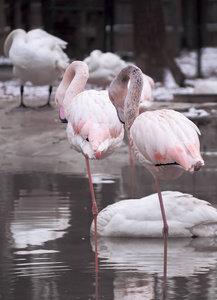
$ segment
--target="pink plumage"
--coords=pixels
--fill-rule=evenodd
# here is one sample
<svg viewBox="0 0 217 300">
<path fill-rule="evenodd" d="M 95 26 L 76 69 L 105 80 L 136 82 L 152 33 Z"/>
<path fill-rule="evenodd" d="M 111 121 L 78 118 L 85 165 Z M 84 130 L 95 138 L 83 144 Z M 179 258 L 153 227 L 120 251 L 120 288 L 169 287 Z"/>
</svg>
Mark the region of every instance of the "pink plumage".
<svg viewBox="0 0 217 300">
<path fill-rule="evenodd" d="M 200 145 L 198 135 L 201 133 L 195 124 L 182 114 L 173 110 L 166 109 L 153 111 L 148 111 L 139 115 L 139 107 L 141 95 L 143 88 L 144 78 L 143 74 L 139 68 L 133 65 L 125 68 L 120 72 L 112 82 L 109 89 L 109 95 L 112 102 L 115 107 L 120 118 L 125 123 L 125 127 L 129 141 L 138 159 L 152 174 L 155 180 L 159 198 L 164 226 L 163 227 L 164 236 L 166 241 L 168 236 L 168 226 L 166 218 L 160 186 L 159 179 L 174 179 L 180 176 L 184 170 L 192 173 L 199 170 L 205 164 L 200 154 Z M 130 86 L 127 85 L 130 80 Z"/>
</svg>

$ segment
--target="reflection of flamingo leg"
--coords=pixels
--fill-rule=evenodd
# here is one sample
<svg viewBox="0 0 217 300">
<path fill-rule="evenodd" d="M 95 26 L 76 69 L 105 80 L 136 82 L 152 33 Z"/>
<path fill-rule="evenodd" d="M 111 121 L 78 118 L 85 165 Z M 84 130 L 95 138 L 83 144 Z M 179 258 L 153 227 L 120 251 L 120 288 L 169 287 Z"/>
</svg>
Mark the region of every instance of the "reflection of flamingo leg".
<svg viewBox="0 0 217 300">
<path fill-rule="evenodd" d="M 160 185 L 159 180 L 158 178 L 154 177 L 157 189 L 161 211 L 163 222 L 163 228 L 164 246 L 164 255 L 163 274 L 163 300 L 166 300 L 166 288 L 167 270 L 167 255 L 168 237 L 168 231 L 169 229 L 166 217 L 166 215 L 163 202 Z"/>
<path fill-rule="evenodd" d="M 163 273 L 163 300 L 164 300 L 168 299 L 166 297 L 166 290 L 167 274 L 167 252 L 168 238 L 168 234 L 166 238 L 164 236 L 164 258 Z"/>
</svg>

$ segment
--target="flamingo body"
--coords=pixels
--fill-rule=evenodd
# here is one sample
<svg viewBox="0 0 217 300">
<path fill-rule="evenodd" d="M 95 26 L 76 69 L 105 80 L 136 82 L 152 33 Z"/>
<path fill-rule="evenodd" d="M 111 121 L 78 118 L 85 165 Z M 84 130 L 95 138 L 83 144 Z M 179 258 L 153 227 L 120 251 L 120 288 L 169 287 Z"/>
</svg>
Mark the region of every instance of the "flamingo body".
<svg viewBox="0 0 217 300">
<path fill-rule="evenodd" d="M 158 199 L 158 193 L 139 199 L 133 199 L 123 200 L 108 206 L 98 214 L 98 236 L 121 237 L 144 238 L 152 237 L 161 238 L 162 236 L 162 217 Z M 208 237 L 217 236 L 217 210 L 206 201 L 198 199 L 189 194 L 185 194 L 177 191 L 164 191 L 162 194 L 164 201 L 164 205 L 167 217 L 167 221 L 170 229 L 169 232 L 169 237 Z M 94 223 L 91 224 L 91 236 L 94 231 Z"/>
<path fill-rule="evenodd" d="M 192 173 L 205 164 L 200 154 L 200 145 L 198 137 L 200 131 L 194 123 L 182 114 L 176 111 L 167 109 L 149 111 L 139 114 L 139 107 L 140 99 L 143 87 L 143 75 L 140 69 L 135 66 L 129 66 L 123 69 L 110 85 L 109 92 L 110 99 L 116 108 L 120 118 L 125 122 L 125 127 L 133 150 L 140 162 L 156 177 L 163 179 L 174 179 L 182 173 L 179 169 L 181 168 Z M 128 82 L 130 79 L 132 82 L 128 89 Z"/>
<path fill-rule="evenodd" d="M 114 107 L 111 103 L 107 91 L 101 91 L 91 90 L 83 91 L 88 78 L 89 73 L 87 63 L 79 61 L 74 61 L 67 67 L 62 80 L 57 90 L 55 101 L 59 109 L 60 118 L 63 123 L 66 119 L 68 123 L 67 128 L 68 139 L 73 149 L 81 153 L 85 156 L 92 199 L 92 211 L 94 219 L 95 229 L 95 266 L 96 274 L 98 271 L 97 244 L 97 218 L 98 210 L 93 187 L 89 163 L 89 159 L 102 159 L 112 154 L 121 144 L 124 134 L 124 129 L 118 118 Z"/>
<path fill-rule="evenodd" d="M 86 90 L 75 97 L 71 104 L 70 113 L 70 117 L 67 128 L 68 139 L 73 149 L 74 149 L 90 159 L 103 159 L 111 155 L 115 150 L 119 148 L 122 142 L 124 133 L 123 125 L 120 122 L 117 116 L 115 108 L 111 103 L 107 91 Z"/>
<path fill-rule="evenodd" d="M 162 197 L 159 179 L 174 179 L 180 176 L 184 170 L 192 173 L 198 170 L 205 164 L 200 154 L 200 145 L 198 135 L 200 132 L 195 124 L 180 113 L 173 110 L 160 110 L 145 112 L 139 115 L 139 106 L 141 94 L 143 87 L 143 75 L 141 71 L 138 67 L 132 65 L 125 68 L 117 75 L 110 85 L 109 90 L 109 96 L 111 101 L 116 108 L 120 119 L 124 122 L 129 141 L 135 153 L 139 160 L 152 174 L 155 180 L 161 211 L 163 222 L 163 232 L 165 240 L 165 253 L 167 253 L 167 247 L 168 227 L 167 220 Z M 128 88 L 129 79 L 131 82 Z"/>
<path fill-rule="evenodd" d="M 147 167 L 155 176 L 162 178 L 161 171 L 163 165 L 168 166 L 168 168 L 170 163 L 174 170 L 181 167 L 185 170 L 193 174 L 195 165 L 199 161 L 203 161 L 199 149 L 200 145 L 198 135 L 200 132 L 196 125 L 182 114 L 176 111 L 167 109 L 161 109 L 163 110 L 148 111 L 141 114 L 136 118 L 131 127 L 130 132 L 130 136 L 135 154 L 141 163 Z M 166 172 L 162 179 L 169 179 Z M 173 165 L 175 162 L 177 166 Z"/>
</svg>

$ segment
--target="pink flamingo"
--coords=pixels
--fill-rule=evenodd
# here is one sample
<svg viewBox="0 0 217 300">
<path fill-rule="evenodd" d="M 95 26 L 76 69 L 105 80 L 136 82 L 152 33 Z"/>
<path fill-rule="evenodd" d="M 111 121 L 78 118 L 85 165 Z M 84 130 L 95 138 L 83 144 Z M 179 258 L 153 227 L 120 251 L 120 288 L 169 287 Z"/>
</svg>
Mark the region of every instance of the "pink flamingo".
<svg viewBox="0 0 217 300">
<path fill-rule="evenodd" d="M 81 153 L 85 156 L 91 193 L 92 199 L 92 211 L 95 225 L 97 225 L 97 217 L 98 211 L 93 188 L 89 163 L 89 159 L 94 159 L 101 160 L 111 155 L 115 150 L 119 148 L 122 142 L 124 134 L 124 129 L 118 118 L 116 111 L 110 100 L 109 101 L 108 91 L 84 90 L 84 88 L 88 78 L 88 68 L 86 63 L 81 61 L 74 61 L 67 67 L 62 80 L 56 92 L 55 101 L 59 109 L 60 118 L 62 122 L 68 122 L 67 127 L 67 133 L 69 142 L 74 150 Z M 97 257 L 97 229 L 95 230 L 96 250 L 96 270 L 98 270 Z"/>
<path fill-rule="evenodd" d="M 125 128 L 131 145 L 134 152 L 141 164 L 145 166 L 152 174 L 155 180 L 161 211 L 163 222 L 164 250 L 164 294 L 166 290 L 167 255 L 168 225 L 165 212 L 161 191 L 159 179 L 174 179 L 180 176 L 184 170 L 192 173 L 199 170 L 204 163 L 199 151 L 200 145 L 198 135 L 200 132 L 196 125 L 183 115 L 173 110 L 164 109 L 153 111 L 147 111 L 139 115 L 139 103 L 143 86 L 143 76 L 141 70 L 135 66 L 128 66 L 121 71 L 114 79 L 110 85 L 109 90 L 109 96 L 111 101 L 116 108 L 120 119 L 125 124 Z M 130 79 L 130 87 L 127 86 Z"/>
<path fill-rule="evenodd" d="M 153 92 L 154 84 L 154 80 L 149 76 L 143 73 L 143 87 L 141 93 L 139 104 L 139 114 L 146 111 L 152 106 L 154 99 Z M 130 141 L 128 141 L 129 145 L 130 162 L 131 172 L 131 190 L 133 196 L 134 184 L 134 160 L 132 150 L 130 143 Z M 129 88 L 130 82 L 129 80 L 128 84 L 128 88 Z"/>
<path fill-rule="evenodd" d="M 153 175 L 156 183 L 161 209 L 164 227 L 163 225 L 164 238 L 168 236 L 168 226 L 164 209 L 160 186 L 159 179 L 174 179 L 180 176 L 184 170 L 192 173 L 199 170 L 204 163 L 199 150 L 200 145 L 198 135 L 200 132 L 195 124 L 182 114 L 173 110 L 165 109 L 153 111 L 147 111 L 139 115 L 139 101 L 143 85 L 142 71 L 136 66 L 128 66 L 121 71 L 112 82 L 109 89 L 109 93 L 110 99 L 116 108 L 120 119 L 125 123 L 125 128 L 133 150 L 138 159 Z M 128 83 L 129 79 L 131 83 L 128 90 Z"/>
</svg>

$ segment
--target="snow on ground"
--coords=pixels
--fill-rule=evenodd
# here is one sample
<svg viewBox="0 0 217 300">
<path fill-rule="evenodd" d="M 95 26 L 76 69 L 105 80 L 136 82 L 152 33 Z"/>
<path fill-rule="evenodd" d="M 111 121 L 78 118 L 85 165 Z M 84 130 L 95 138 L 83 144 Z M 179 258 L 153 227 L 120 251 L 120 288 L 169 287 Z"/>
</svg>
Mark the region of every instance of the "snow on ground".
<svg viewBox="0 0 217 300">
<path fill-rule="evenodd" d="M 164 84 L 159 82 L 155 82 L 154 95 L 155 101 L 172 101 L 174 93 L 178 94 L 193 93 L 194 91 L 194 86 L 205 80 L 201 78 L 197 78 L 197 55 L 196 51 L 182 51 L 181 55 L 175 59 L 182 71 L 186 77 L 185 83 L 186 87 L 181 88 L 176 84 L 170 71 L 169 70 L 165 72 L 165 80 Z M 217 47 L 215 48 L 203 48 L 201 52 L 201 64 L 202 74 L 205 79 L 211 81 L 217 81 Z M 20 93 L 19 87 L 19 83 L 18 79 L 14 78 L 12 80 L 0 82 L 0 98 L 12 98 L 10 96 L 19 97 Z M 48 86 L 33 88 L 30 83 L 27 83 L 25 90 L 25 95 L 36 97 L 34 96 L 47 98 L 48 94 Z M 0 65 L 6 65 L 10 64 L 10 60 L 2 56 L 0 59 Z M 54 88 L 54 92 L 59 83 L 58 81 Z"/>
<path fill-rule="evenodd" d="M 194 87 L 201 82 L 205 80 L 208 81 L 216 81 L 217 85 L 217 48 L 203 48 L 201 52 L 201 68 L 202 74 L 204 78 L 197 78 L 197 55 L 196 51 L 182 51 L 181 55 L 175 59 L 177 63 L 186 77 L 185 83 L 186 87 L 185 88 L 181 88 L 176 84 L 170 71 L 167 71 L 165 75 L 165 84 L 160 83 L 156 83 L 154 93 L 155 100 L 166 100 L 168 101 L 173 100 L 173 93 L 179 94 L 194 93 Z M 217 86 L 216 88 L 216 95 L 217 93 Z"/>
</svg>

